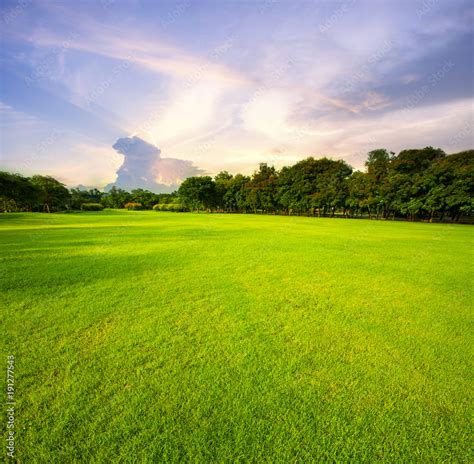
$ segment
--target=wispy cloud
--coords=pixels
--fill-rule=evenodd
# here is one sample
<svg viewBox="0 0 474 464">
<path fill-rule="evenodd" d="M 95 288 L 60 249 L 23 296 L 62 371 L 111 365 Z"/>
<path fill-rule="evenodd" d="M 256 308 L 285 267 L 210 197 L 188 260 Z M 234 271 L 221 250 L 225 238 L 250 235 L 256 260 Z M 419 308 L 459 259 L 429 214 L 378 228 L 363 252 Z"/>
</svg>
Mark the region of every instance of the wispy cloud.
<svg viewBox="0 0 474 464">
<path fill-rule="evenodd" d="M 37 47 L 64 47 L 66 42 L 68 49 L 80 51 L 122 61 L 129 61 L 148 70 L 180 79 L 192 81 L 195 75 L 199 74 L 201 79 L 208 80 L 225 86 L 246 85 L 252 83 L 246 75 L 220 63 L 214 58 L 216 51 L 210 49 L 207 56 L 199 57 L 189 53 L 179 47 L 171 45 L 162 40 L 144 38 L 135 33 L 124 36 L 123 31 L 120 27 L 113 26 L 105 27 L 102 23 L 86 18 L 85 22 L 78 20 L 73 38 L 68 37 L 50 30 L 41 29 L 23 34 L 22 38 Z M 69 12 L 66 17 L 71 17 Z"/>
<path fill-rule="evenodd" d="M 45 137 L 59 127 L 63 133 L 61 154 L 51 145 L 49 154 L 33 162 L 30 169 L 41 168 L 51 161 L 59 173 L 64 168 L 65 177 L 90 186 L 93 171 L 97 182 L 113 178 L 116 167 L 103 162 L 116 138 L 136 135 L 162 149 L 164 156 L 191 160 L 211 173 L 221 169 L 252 171 L 259 160 L 283 165 L 309 155 L 323 154 L 343 157 L 360 167 L 368 150 L 382 145 L 395 151 L 409 145 L 432 144 L 448 150 L 466 148 L 473 140 L 468 136 L 453 138 L 472 121 L 472 25 L 474 7 L 465 0 L 429 4 L 388 2 L 361 0 L 354 2 L 277 2 L 199 3 L 139 2 L 65 3 L 32 1 L 4 27 L 6 41 L 1 53 L 5 69 L 2 115 L 9 112 L 8 122 L 12 134 L 26 134 L 29 124 Z M 10 135 L 2 146 L 11 164 L 26 158 L 28 140 Z M 447 72 L 438 74 L 447 61 L 453 64 Z"/>
</svg>

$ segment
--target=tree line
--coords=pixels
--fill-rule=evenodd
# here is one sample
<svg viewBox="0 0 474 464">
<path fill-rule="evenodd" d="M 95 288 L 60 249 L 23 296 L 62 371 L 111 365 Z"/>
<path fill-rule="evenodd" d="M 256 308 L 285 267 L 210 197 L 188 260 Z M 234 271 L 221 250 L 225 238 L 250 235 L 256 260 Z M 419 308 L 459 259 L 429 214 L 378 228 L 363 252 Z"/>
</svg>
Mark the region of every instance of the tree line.
<svg viewBox="0 0 474 464">
<path fill-rule="evenodd" d="M 441 149 L 427 148 L 404 150 L 397 155 L 384 149 L 373 150 L 368 155 L 365 172 L 356 171 L 344 161 L 326 158 L 316 159 L 311 157 L 278 171 L 273 167 L 261 162 L 258 170 L 251 176 L 237 175 L 221 172 L 213 179 L 209 177 L 192 177 L 185 180 L 178 190 L 179 197 L 185 207 L 191 210 L 205 209 L 211 211 L 329 216 L 341 215 L 354 217 L 365 216 L 377 218 L 434 219 L 442 220 L 446 218 L 457 221 L 463 216 L 471 216 L 474 211 L 474 149 L 447 156 Z"/>
<path fill-rule="evenodd" d="M 27 177 L 17 174 L 0 171 L 0 212 L 52 212 L 86 210 L 99 210 L 105 208 L 120 209 L 126 207 L 130 209 L 151 209 L 154 205 L 170 203 L 177 198 L 177 193 L 167 194 L 158 194 L 142 189 L 136 189 L 129 192 L 113 186 L 107 193 L 95 188 L 91 189 L 69 188 L 51 176 L 35 175 L 31 177 Z"/>
<path fill-rule="evenodd" d="M 29 178 L 16 174 L 0 172 L 0 207 L 4 211 L 40 211 L 49 212 L 69 210 L 98 210 L 104 208 L 152 209 L 167 211 L 197 211 L 241 213 L 389 218 L 459 221 L 461 217 L 474 216 L 474 149 L 449 155 L 440 149 L 427 148 L 403 150 L 397 155 L 384 149 L 373 150 L 368 155 L 365 172 L 356 171 L 343 160 L 308 158 L 279 170 L 263 162 L 251 176 L 221 172 L 214 177 L 206 176 L 189 177 L 181 185 L 177 191 L 170 194 L 158 194 L 142 189 L 135 189 L 130 192 L 114 187 L 108 193 L 97 190 L 67 189 L 62 183 L 49 176 L 33 176 Z"/>
</svg>

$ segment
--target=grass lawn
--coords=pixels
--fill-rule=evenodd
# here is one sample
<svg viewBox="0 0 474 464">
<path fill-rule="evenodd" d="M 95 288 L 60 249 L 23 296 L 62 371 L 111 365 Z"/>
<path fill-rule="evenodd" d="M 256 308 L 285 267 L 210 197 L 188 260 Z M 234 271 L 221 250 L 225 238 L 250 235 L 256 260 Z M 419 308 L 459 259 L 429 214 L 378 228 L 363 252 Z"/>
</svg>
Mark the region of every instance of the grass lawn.
<svg viewBox="0 0 474 464">
<path fill-rule="evenodd" d="M 473 230 L 471 226 L 380 221 L 241 215 L 107 211 L 100 213 L 58 214 L 0 214 L 1 291 L 4 373 L 8 354 L 15 355 L 16 455 L 20 462 L 205 462 L 472 462 L 472 372 Z"/>
</svg>

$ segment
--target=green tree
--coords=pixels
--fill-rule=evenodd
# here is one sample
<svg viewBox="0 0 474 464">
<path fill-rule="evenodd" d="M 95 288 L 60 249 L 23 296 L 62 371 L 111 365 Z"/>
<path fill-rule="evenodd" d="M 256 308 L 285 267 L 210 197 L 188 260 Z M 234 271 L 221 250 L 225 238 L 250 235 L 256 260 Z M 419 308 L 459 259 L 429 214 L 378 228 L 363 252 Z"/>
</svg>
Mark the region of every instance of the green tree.
<svg viewBox="0 0 474 464">
<path fill-rule="evenodd" d="M 227 211 L 228 210 L 225 203 L 225 197 L 230 184 L 232 180 L 233 176 L 226 171 L 221 171 L 223 172 L 218 173 L 214 178 L 216 194 L 216 204 L 218 209 Z"/>
<path fill-rule="evenodd" d="M 403 150 L 391 160 L 388 176 L 386 194 L 389 198 L 389 208 L 396 214 L 407 217 L 412 220 L 418 217 L 426 217 L 431 213 L 425 209 L 426 202 L 426 197 L 429 191 L 430 187 L 426 180 L 434 164 L 438 163 L 446 157 L 445 153 L 440 149 L 436 149 L 432 147 L 427 147 L 422 149 L 415 149 Z"/>
<path fill-rule="evenodd" d="M 213 179 L 209 176 L 196 176 L 187 178 L 181 185 L 178 190 L 178 193 L 182 204 L 191 210 L 197 210 L 198 212 L 203 209 L 212 209 L 216 204 L 216 187 Z"/>
<path fill-rule="evenodd" d="M 103 196 L 102 201 L 105 207 L 109 208 L 120 209 L 124 207 L 124 205 L 132 200 L 130 193 L 122 189 L 113 186 L 108 193 Z"/>
<path fill-rule="evenodd" d="M 277 197 L 279 203 L 287 214 L 294 213 L 300 214 L 309 213 L 311 208 L 311 196 L 318 190 L 317 181 L 318 172 L 317 165 L 317 161 L 311 157 L 297 163 L 290 167 L 283 167 L 280 173 L 278 184 L 278 192 Z"/>
<path fill-rule="evenodd" d="M 365 164 L 367 171 L 367 175 L 369 186 L 367 193 L 367 200 L 366 204 L 370 216 L 374 211 L 377 217 L 381 214 L 383 217 L 387 217 L 389 213 L 389 209 L 390 197 L 388 185 L 388 179 L 390 168 L 390 164 L 394 154 L 393 152 L 389 153 L 386 149 L 377 149 L 368 153 L 368 158 Z"/>
<path fill-rule="evenodd" d="M 474 211 L 474 150 L 469 150 L 447 156 L 440 159 L 432 165 L 430 170 L 426 172 L 423 180 L 425 188 L 427 192 L 424 198 L 424 209 L 428 211 L 431 221 L 436 214 L 440 214 L 442 219 L 446 213 L 449 214 L 452 220 L 457 221 L 463 215 L 472 215 Z"/>
<path fill-rule="evenodd" d="M 41 201 L 42 192 L 37 186 L 33 184 L 29 178 L 16 174 L 0 171 L 0 207 L 2 211 L 33 211 Z"/>
<path fill-rule="evenodd" d="M 31 179 L 31 183 L 39 189 L 40 193 L 40 203 L 41 201 L 43 211 L 49 212 L 67 209 L 70 207 L 71 197 L 69 190 L 60 182 L 52 177 L 48 176 L 35 175 Z"/>
<path fill-rule="evenodd" d="M 70 190 L 71 196 L 71 209 L 82 209 L 81 206 L 86 203 L 101 203 L 102 198 L 105 194 L 99 190 L 95 188 L 88 190 L 78 188 L 74 188 Z"/>
<path fill-rule="evenodd" d="M 348 179 L 352 171 L 351 167 L 341 160 L 336 161 L 326 158 L 316 160 L 311 157 L 297 163 L 290 167 L 286 167 L 281 170 L 279 179 L 278 200 L 287 213 L 308 213 L 316 211 L 320 214 L 326 214 L 330 211 L 333 216 L 338 209 L 345 211 L 348 192 Z"/>
<path fill-rule="evenodd" d="M 366 212 L 370 214 L 371 212 L 369 202 L 368 200 L 371 194 L 371 188 L 369 178 L 367 174 L 359 171 L 357 171 L 352 174 L 347 183 L 348 194 L 346 198 L 346 206 L 352 215 L 360 215 Z"/>
<path fill-rule="evenodd" d="M 250 182 L 250 178 L 241 174 L 237 174 L 230 179 L 227 184 L 225 193 L 223 199 L 225 209 L 230 212 L 246 212 L 247 206 L 246 185 Z"/>
<path fill-rule="evenodd" d="M 260 163 L 259 168 L 253 175 L 251 179 L 245 186 L 247 207 L 254 212 L 260 210 L 265 213 L 274 212 L 277 208 L 277 188 L 278 174 L 276 170 L 273 166 L 269 166 L 265 163 Z"/>
<path fill-rule="evenodd" d="M 140 203 L 144 209 L 151 209 L 154 204 L 158 203 L 158 196 L 154 193 L 150 191 L 146 190 L 139 188 L 141 189 L 135 189 L 131 191 L 131 201 L 133 202 Z"/>
<path fill-rule="evenodd" d="M 422 173 L 431 167 L 432 163 L 445 157 L 446 156 L 443 150 L 431 147 L 427 147 L 422 149 L 412 149 L 402 150 L 397 156 L 392 158 L 390 168 L 397 173 L 412 175 Z"/>
</svg>

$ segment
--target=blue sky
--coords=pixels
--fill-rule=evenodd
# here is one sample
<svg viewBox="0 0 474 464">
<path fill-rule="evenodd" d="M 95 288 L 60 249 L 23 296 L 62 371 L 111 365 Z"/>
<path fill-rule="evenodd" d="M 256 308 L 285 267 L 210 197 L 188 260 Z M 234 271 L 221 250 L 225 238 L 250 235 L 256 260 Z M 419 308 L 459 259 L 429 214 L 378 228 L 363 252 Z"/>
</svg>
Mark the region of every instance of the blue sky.
<svg viewBox="0 0 474 464">
<path fill-rule="evenodd" d="M 396 152 L 404 148 L 431 145 L 453 152 L 473 147 L 473 2 L 460 0 L 366 1 L 359 0 L 333 1 L 161 1 L 119 0 L 67 1 L 1 0 L 1 168 L 28 174 L 37 173 L 53 175 L 69 185 L 104 185 L 113 181 L 124 158 L 111 147 L 119 137 L 136 135 L 160 148 L 162 156 L 189 160 L 212 175 L 222 169 L 250 173 L 262 160 L 280 167 L 308 156 L 330 156 L 343 159 L 361 169 L 367 152 L 380 146 Z"/>
</svg>

